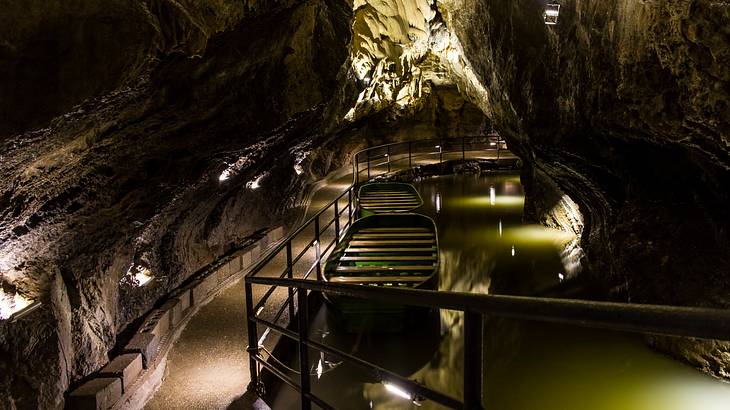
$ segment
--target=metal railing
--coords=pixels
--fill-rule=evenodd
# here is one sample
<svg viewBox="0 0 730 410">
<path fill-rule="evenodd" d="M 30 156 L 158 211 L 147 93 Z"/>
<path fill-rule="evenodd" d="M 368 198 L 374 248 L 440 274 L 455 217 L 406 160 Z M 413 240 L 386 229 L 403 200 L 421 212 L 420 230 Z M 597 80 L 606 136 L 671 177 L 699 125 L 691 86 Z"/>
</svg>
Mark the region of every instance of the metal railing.
<svg viewBox="0 0 730 410">
<path fill-rule="evenodd" d="M 385 144 L 368 148 L 357 152 L 353 157 L 353 181 L 356 185 L 378 175 L 411 168 L 416 165 L 435 163 L 442 163 L 446 160 L 459 159 L 494 159 L 498 161 L 504 158 L 503 152 L 509 153 L 505 141 L 499 136 L 495 134 L 484 136 L 472 136 L 446 139 L 438 138 Z"/>
<path fill-rule="evenodd" d="M 385 166 L 385 172 L 393 172 L 393 162 L 407 160 L 410 167 L 416 157 L 434 153 L 414 150 L 415 146 L 434 147 L 433 140 L 383 145 L 358 152 L 353 158 L 354 176 L 352 185 L 290 235 L 255 265 L 245 279 L 245 289 L 251 386 L 256 387 L 259 381 L 259 366 L 300 393 L 301 409 L 310 409 L 312 402 L 324 409 L 334 408 L 311 392 L 309 349 L 313 349 L 361 367 L 373 373 L 379 380 L 394 384 L 416 397 L 431 400 L 449 408 L 481 409 L 482 367 L 482 323 L 485 316 L 557 323 L 622 331 L 730 340 L 730 311 L 726 310 L 527 297 L 475 294 L 402 288 L 391 288 L 341 284 L 322 281 L 322 263 L 356 218 L 355 188 L 361 180 L 359 174 L 366 173 L 369 177 L 382 172 L 372 170 Z M 464 392 L 461 400 L 423 385 L 373 363 L 341 350 L 309 338 L 309 295 L 312 291 L 437 309 L 464 311 Z M 299 355 L 299 381 L 289 376 L 284 371 L 266 360 L 260 350 L 264 340 L 271 330 L 297 343 Z M 439 144 L 439 162 L 460 151 L 465 159 L 468 152 L 464 138 L 461 144 Z M 276 290 L 286 290 L 281 297 L 281 305 L 271 319 L 264 319 L 261 314 Z M 296 331 L 277 323 L 286 310 L 292 322 L 296 316 Z M 378 155 L 385 148 L 389 162 L 372 164 L 373 149 Z M 266 290 L 258 302 L 254 305 L 253 285 L 264 286 Z M 390 150 L 405 143 L 408 148 L 406 152 L 396 153 Z M 260 340 L 258 336 L 258 324 L 266 328 Z M 364 169 L 360 167 L 360 159 L 366 159 Z M 487 145 L 500 152 L 503 147 Z M 299 274 L 297 265 L 304 265 Z"/>
</svg>

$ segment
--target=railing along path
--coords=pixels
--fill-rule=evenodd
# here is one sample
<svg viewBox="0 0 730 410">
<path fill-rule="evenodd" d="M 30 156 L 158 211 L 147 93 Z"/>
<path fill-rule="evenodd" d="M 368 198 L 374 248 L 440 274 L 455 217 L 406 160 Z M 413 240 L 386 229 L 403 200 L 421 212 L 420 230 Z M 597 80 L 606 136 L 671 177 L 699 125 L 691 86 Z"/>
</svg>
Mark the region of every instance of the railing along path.
<svg viewBox="0 0 730 410">
<path fill-rule="evenodd" d="M 312 402 L 324 409 L 334 408 L 311 392 L 309 349 L 317 350 L 370 371 L 383 382 L 391 383 L 410 393 L 413 399 L 427 399 L 453 409 L 480 409 L 482 400 L 482 324 L 485 316 L 555 323 L 620 331 L 730 340 L 730 314 L 728 310 L 560 299 L 477 294 L 400 288 L 391 288 L 322 282 L 323 262 L 356 218 L 356 187 L 375 176 L 409 168 L 418 164 L 441 162 L 451 159 L 503 159 L 506 148 L 502 140 L 494 136 L 439 140 L 424 140 L 382 145 L 363 150 L 353 155 L 353 184 L 293 232 L 255 265 L 245 279 L 245 294 L 247 311 L 248 349 L 252 387 L 256 387 L 260 381 L 259 366 L 299 392 L 302 409 L 310 409 Z M 439 309 L 446 309 L 464 312 L 464 395 L 462 400 L 432 389 L 366 360 L 309 338 L 308 296 L 312 291 Z M 263 357 L 261 345 L 271 330 L 296 342 L 299 350 L 299 380 L 295 380 Z M 263 319 L 262 312 L 276 291 L 286 289 L 286 295 L 272 319 Z M 291 321 L 297 320 L 296 331 L 277 323 L 286 310 Z M 254 305 L 253 285 L 269 287 L 259 301 Z M 271 275 L 268 271 L 276 265 L 285 267 Z M 260 340 L 258 334 L 258 324 L 266 328 Z"/>
</svg>

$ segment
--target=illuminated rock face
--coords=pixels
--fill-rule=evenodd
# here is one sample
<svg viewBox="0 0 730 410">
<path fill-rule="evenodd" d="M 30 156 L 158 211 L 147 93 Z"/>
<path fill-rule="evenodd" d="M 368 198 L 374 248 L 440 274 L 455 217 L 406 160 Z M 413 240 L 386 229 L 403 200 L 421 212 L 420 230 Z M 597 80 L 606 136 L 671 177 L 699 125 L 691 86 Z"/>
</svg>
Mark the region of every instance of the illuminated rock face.
<svg viewBox="0 0 730 410">
<path fill-rule="evenodd" d="M 436 2 L 425 0 L 418 1 L 402 0 L 387 2 L 358 0 L 354 4 L 353 39 L 350 46 L 350 59 L 351 69 L 362 89 L 359 93 L 356 104 L 347 112 L 345 119 L 351 121 L 393 106 L 405 112 L 422 111 L 426 100 L 440 88 L 458 88 L 462 95 L 472 92 L 472 102 L 485 104 L 488 98 L 483 87 L 476 79 L 468 61 L 465 57 L 459 39 L 449 30 Z"/>
<path fill-rule="evenodd" d="M 254 17 L 242 17 L 217 8 L 223 17 L 216 29 L 193 25 L 207 32 L 203 43 L 187 28 L 188 17 L 200 23 L 213 8 L 241 2 L 191 2 L 202 6 L 180 21 L 173 12 L 165 12 L 166 24 L 181 31 L 164 41 L 170 53 L 151 51 L 146 56 L 144 73 L 124 72 L 135 80 L 120 87 L 111 79 L 102 85 L 115 90 L 92 98 L 35 131 L 0 138 L 0 281 L 16 287 L 22 296 L 44 303 L 31 318 L 15 323 L 0 320 L 0 395 L 19 408 L 56 408 L 63 405 L 63 393 L 70 384 L 103 367 L 123 328 L 152 308 L 155 302 L 200 268 L 232 248 L 244 244 L 247 236 L 260 228 L 293 221 L 301 201 L 299 194 L 311 175 L 297 175 L 294 168 L 296 159 L 307 170 L 317 149 L 324 108 L 337 88 L 336 76 L 348 54 L 350 6 L 315 0 L 289 7 L 276 1 L 276 10 L 262 3 L 245 12 Z M 154 278 L 142 287 L 140 277 L 120 283 L 133 263 Z M 131 14 L 123 14 L 121 31 L 139 23 Z M 231 164 L 240 164 L 224 182 L 218 177 Z M 77 104 L 84 95 L 63 91 L 65 99 Z M 48 76 L 64 66 L 46 66 Z M 89 63 L 90 76 L 102 68 Z M 73 47 L 84 48 L 83 38 Z"/>
<path fill-rule="evenodd" d="M 524 161 L 529 215 L 580 235 L 581 242 L 567 251 L 566 258 L 584 261 L 583 273 L 603 283 L 608 293 L 631 301 L 729 307 L 729 270 L 730 102 L 730 10 L 724 2 L 705 0 L 563 0 L 558 25 L 545 26 L 540 1 L 525 0 L 301 1 L 95 1 L 73 2 L 31 0 L 7 5 L 0 17 L 0 274 L 30 299 L 44 302 L 38 319 L 21 328 L 0 322 L 0 369 L 0 396 L 12 398 L 19 407 L 59 407 L 69 384 L 102 367 L 116 341 L 117 333 L 193 272 L 242 241 L 253 230 L 292 216 L 307 181 L 347 162 L 347 154 L 366 145 L 401 139 L 475 134 L 496 127 Z M 728 364 L 715 345 L 675 344 L 656 339 L 653 343 L 717 375 L 726 376 Z M 155 279 L 142 288 L 120 288 L 119 282 L 133 263 L 146 267 Z"/>
</svg>

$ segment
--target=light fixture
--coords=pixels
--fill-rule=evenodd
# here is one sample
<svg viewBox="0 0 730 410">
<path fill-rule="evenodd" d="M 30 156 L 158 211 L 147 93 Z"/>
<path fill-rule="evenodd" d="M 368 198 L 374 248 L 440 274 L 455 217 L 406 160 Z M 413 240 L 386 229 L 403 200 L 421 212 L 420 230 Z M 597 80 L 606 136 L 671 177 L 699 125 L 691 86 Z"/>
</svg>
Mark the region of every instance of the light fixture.
<svg viewBox="0 0 730 410">
<path fill-rule="evenodd" d="M 125 275 L 120 282 L 126 282 L 138 287 L 141 287 L 149 283 L 153 278 L 153 276 L 149 268 L 139 265 L 132 263 L 128 269 Z"/>
<path fill-rule="evenodd" d="M 563 273 L 558 273 L 558 277 L 560 282 L 562 282 L 564 279 L 565 278 Z"/>
<path fill-rule="evenodd" d="M 229 179 L 232 174 L 232 172 L 230 168 L 229 168 L 225 170 L 220 174 L 218 179 L 222 182 L 227 180 L 228 179 Z"/>
<path fill-rule="evenodd" d="M 246 187 L 252 190 L 256 190 L 257 189 L 261 186 L 260 183 L 263 178 L 266 174 L 262 174 L 258 176 L 253 180 L 248 182 L 247 181 Z"/>
<path fill-rule="evenodd" d="M 558 21 L 559 12 L 560 8 L 560 4 L 556 3 L 548 3 L 545 8 L 543 15 L 545 25 L 556 25 Z"/>
<path fill-rule="evenodd" d="M 435 198 L 435 204 L 436 212 L 439 213 L 441 209 L 441 195 L 440 193 L 436 193 Z"/>
<path fill-rule="evenodd" d="M 32 300 L 27 299 L 20 294 L 10 291 L 6 293 L 4 289 L 0 286 L 0 320 L 6 319 L 26 308 L 33 303 Z"/>
<path fill-rule="evenodd" d="M 408 400 L 411 400 L 412 398 L 410 394 L 398 386 L 395 385 L 388 382 L 383 382 L 384 386 L 385 386 L 386 390 L 393 394 Z"/>
<path fill-rule="evenodd" d="M 384 381 L 383 384 L 386 390 L 391 393 L 397 396 L 410 401 L 417 406 L 421 406 L 421 402 L 423 401 L 423 398 L 417 395 L 409 393 L 400 387 L 396 385 L 389 382 Z"/>
</svg>

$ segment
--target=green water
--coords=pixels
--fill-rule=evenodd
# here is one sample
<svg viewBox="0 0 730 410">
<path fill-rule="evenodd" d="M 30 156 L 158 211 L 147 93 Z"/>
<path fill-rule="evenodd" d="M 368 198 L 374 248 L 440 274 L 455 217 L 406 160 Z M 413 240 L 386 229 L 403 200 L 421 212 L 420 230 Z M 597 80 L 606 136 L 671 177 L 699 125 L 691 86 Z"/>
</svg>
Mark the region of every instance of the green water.
<svg viewBox="0 0 730 410">
<path fill-rule="evenodd" d="M 485 322 L 484 337 L 483 404 L 486 410 L 730 410 L 730 386 L 649 349 L 638 335 L 533 322 L 492 319 Z M 419 211 L 432 217 L 437 224 L 440 244 L 440 289 L 479 293 L 529 295 L 548 292 L 560 284 L 565 272 L 558 248 L 571 237 L 563 232 L 522 224 L 523 191 L 517 174 L 491 174 L 478 176 L 449 176 L 430 178 L 415 184 L 425 203 Z M 424 320 L 422 328 L 397 335 L 340 333 L 325 306 L 314 319 L 312 336 L 416 380 L 434 389 L 460 399 L 463 392 L 463 360 L 462 315 L 457 312 L 443 310 Z M 359 409 L 442 408 L 426 400 L 418 406 L 386 390 L 376 377 L 354 366 L 341 364 L 312 351 L 312 360 L 325 362 L 323 375 L 313 378 L 313 391 L 337 408 Z M 278 398 L 275 408 L 296 408 L 296 396 L 291 394 Z"/>
</svg>

